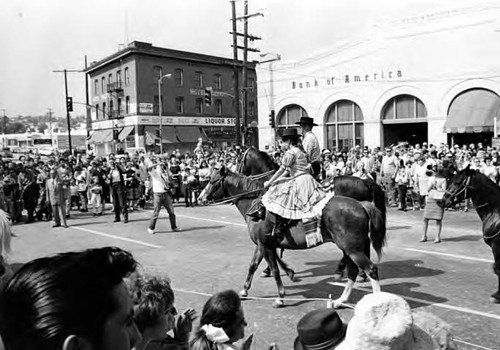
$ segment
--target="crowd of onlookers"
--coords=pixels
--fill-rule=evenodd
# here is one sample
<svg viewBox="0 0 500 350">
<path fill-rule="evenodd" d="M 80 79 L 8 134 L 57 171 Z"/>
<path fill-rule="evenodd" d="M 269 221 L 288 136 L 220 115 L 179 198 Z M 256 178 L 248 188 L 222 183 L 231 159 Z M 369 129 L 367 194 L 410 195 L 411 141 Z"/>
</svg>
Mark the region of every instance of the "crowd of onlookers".
<svg viewBox="0 0 500 350">
<path fill-rule="evenodd" d="M 221 291 L 208 298 L 200 314 L 191 308 L 178 313 L 174 305 L 174 291 L 167 275 L 153 275 L 144 272 L 130 253 L 119 248 L 106 247 L 76 252 L 69 252 L 33 260 L 23 265 L 0 286 L 0 349 L 12 350 L 43 349 L 75 350 L 80 349 L 123 350 L 168 350 L 172 349 L 217 350 L 252 350 L 253 335 L 245 336 L 247 321 L 240 296 L 232 290 Z M 411 310 L 405 299 L 393 294 L 381 292 L 364 296 L 355 306 L 353 316 L 348 323 L 332 308 L 321 308 L 310 311 L 298 321 L 296 340 L 290 339 L 294 350 L 312 349 L 319 350 L 337 349 L 344 350 L 360 350 L 457 349 L 449 325 L 430 313 Z M 272 343 L 266 349 L 278 349 L 278 344 Z"/>
</svg>

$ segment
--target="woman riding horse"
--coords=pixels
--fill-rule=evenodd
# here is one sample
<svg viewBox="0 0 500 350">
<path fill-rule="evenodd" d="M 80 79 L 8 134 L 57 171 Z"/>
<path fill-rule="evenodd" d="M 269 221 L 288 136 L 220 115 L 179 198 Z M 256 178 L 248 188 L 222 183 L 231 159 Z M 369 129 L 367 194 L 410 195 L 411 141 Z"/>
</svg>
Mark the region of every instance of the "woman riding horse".
<svg viewBox="0 0 500 350">
<path fill-rule="evenodd" d="M 297 129 L 285 129 L 282 136 L 281 143 L 281 148 L 284 153 L 281 166 L 269 181 L 264 183 L 264 187 L 270 189 L 262 196 L 262 203 L 267 210 L 276 216 L 274 233 L 276 237 L 280 242 L 284 237 L 287 224 L 290 220 L 300 220 L 307 221 L 318 220 L 317 231 L 316 236 L 321 240 L 321 214 L 324 207 L 333 194 L 326 194 L 321 188 L 319 184 L 312 176 L 309 172 L 307 158 L 305 153 L 299 146 L 300 138 Z"/>
</svg>

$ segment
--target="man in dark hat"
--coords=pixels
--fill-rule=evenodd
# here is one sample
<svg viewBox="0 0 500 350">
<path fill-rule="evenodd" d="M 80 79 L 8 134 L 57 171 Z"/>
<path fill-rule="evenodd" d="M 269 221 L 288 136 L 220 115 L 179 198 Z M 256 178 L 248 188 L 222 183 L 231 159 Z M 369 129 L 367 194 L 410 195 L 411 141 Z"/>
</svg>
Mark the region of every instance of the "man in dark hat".
<svg viewBox="0 0 500 350">
<path fill-rule="evenodd" d="M 321 172 L 320 158 L 321 152 L 320 146 L 316 136 L 313 134 L 312 130 L 313 126 L 318 126 L 314 122 L 313 118 L 307 117 L 301 117 L 300 121 L 296 123 L 296 124 L 301 126 L 303 138 L 302 143 L 304 149 L 307 156 L 308 161 L 311 165 L 311 173 L 313 177 L 317 180 L 319 180 L 319 176 Z"/>
</svg>

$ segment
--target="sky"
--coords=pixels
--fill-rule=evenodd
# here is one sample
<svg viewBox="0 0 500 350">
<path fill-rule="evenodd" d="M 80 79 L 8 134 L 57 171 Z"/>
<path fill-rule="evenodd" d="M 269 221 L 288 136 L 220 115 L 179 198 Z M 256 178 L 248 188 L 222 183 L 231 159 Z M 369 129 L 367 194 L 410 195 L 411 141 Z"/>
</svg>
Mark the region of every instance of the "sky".
<svg viewBox="0 0 500 350">
<path fill-rule="evenodd" d="M 0 116 L 4 108 L 6 116 L 13 117 L 20 115 L 44 115 L 50 107 L 56 117 L 65 117 L 64 75 L 53 70 L 80 70 L 84 68 L 84 58 L 86 54 L 89 62 L 100 60 L 118 50 L 120 46 L 135 40 L 149 42 L 156 46 L 226 57 L 232 57 L 231 19 L 231 5 L 229 0 L 2 0 L 0 6 Z M 296 60 L 344 43 L 354 42 L 368 38 L 376 26 L 403 18 L 461 6 L 479 6 L 492 3 L 496 0 L 271 0 L 249 0 L 249 13 L 261 12 L 265 16 L 249 19 L 249 33 L 263 39 L 252 44 L 263 53 L 268 52 L 280 54 L 283 60 Z M 68 73 L 69 94 L 75 102 L 85 102 L 85 82 L 83 73 Z M 236 5 L 238 16 L 243 13 L 243 0 L 237 0 Z M 75 104 L 75 113 L 84 114 L 84 106 Z M 251 54 L 248 59 L 260 60 L 259 54 Z"/>
</svg>

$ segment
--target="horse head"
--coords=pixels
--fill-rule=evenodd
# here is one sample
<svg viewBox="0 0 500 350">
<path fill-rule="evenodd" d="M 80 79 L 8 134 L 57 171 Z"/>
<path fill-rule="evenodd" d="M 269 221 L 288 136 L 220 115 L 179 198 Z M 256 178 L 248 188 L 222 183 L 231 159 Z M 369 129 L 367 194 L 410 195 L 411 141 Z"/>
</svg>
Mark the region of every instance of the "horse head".
<svg viewBox="0 0 500 350">
<path fill-rule="evenodd" d="M 224 198 L 226 195 L 225 190 L 223 184 L 224 179 L 229 171 L 226 166 L 222 166 L 220 169 L 216 170 L 211 174 L 209 182 L 198 197 L 198 201 L 202 202 L 211 199 L 216 200 Z"/>
<path fill-rule="evenodd" d="M 471 196 L 471 191 L 469 191 L 473 188 L 471 185 L 472 177 L 476 174 L 475 170 L 470 169 L 470 164 L 468 166 L 454 175 L 450 180 L 448 184 L 447 189 L 443 197 L 443 206 L 446 208 L 451 206 L 458 202 L 460 202 Z"/>
</svg>

